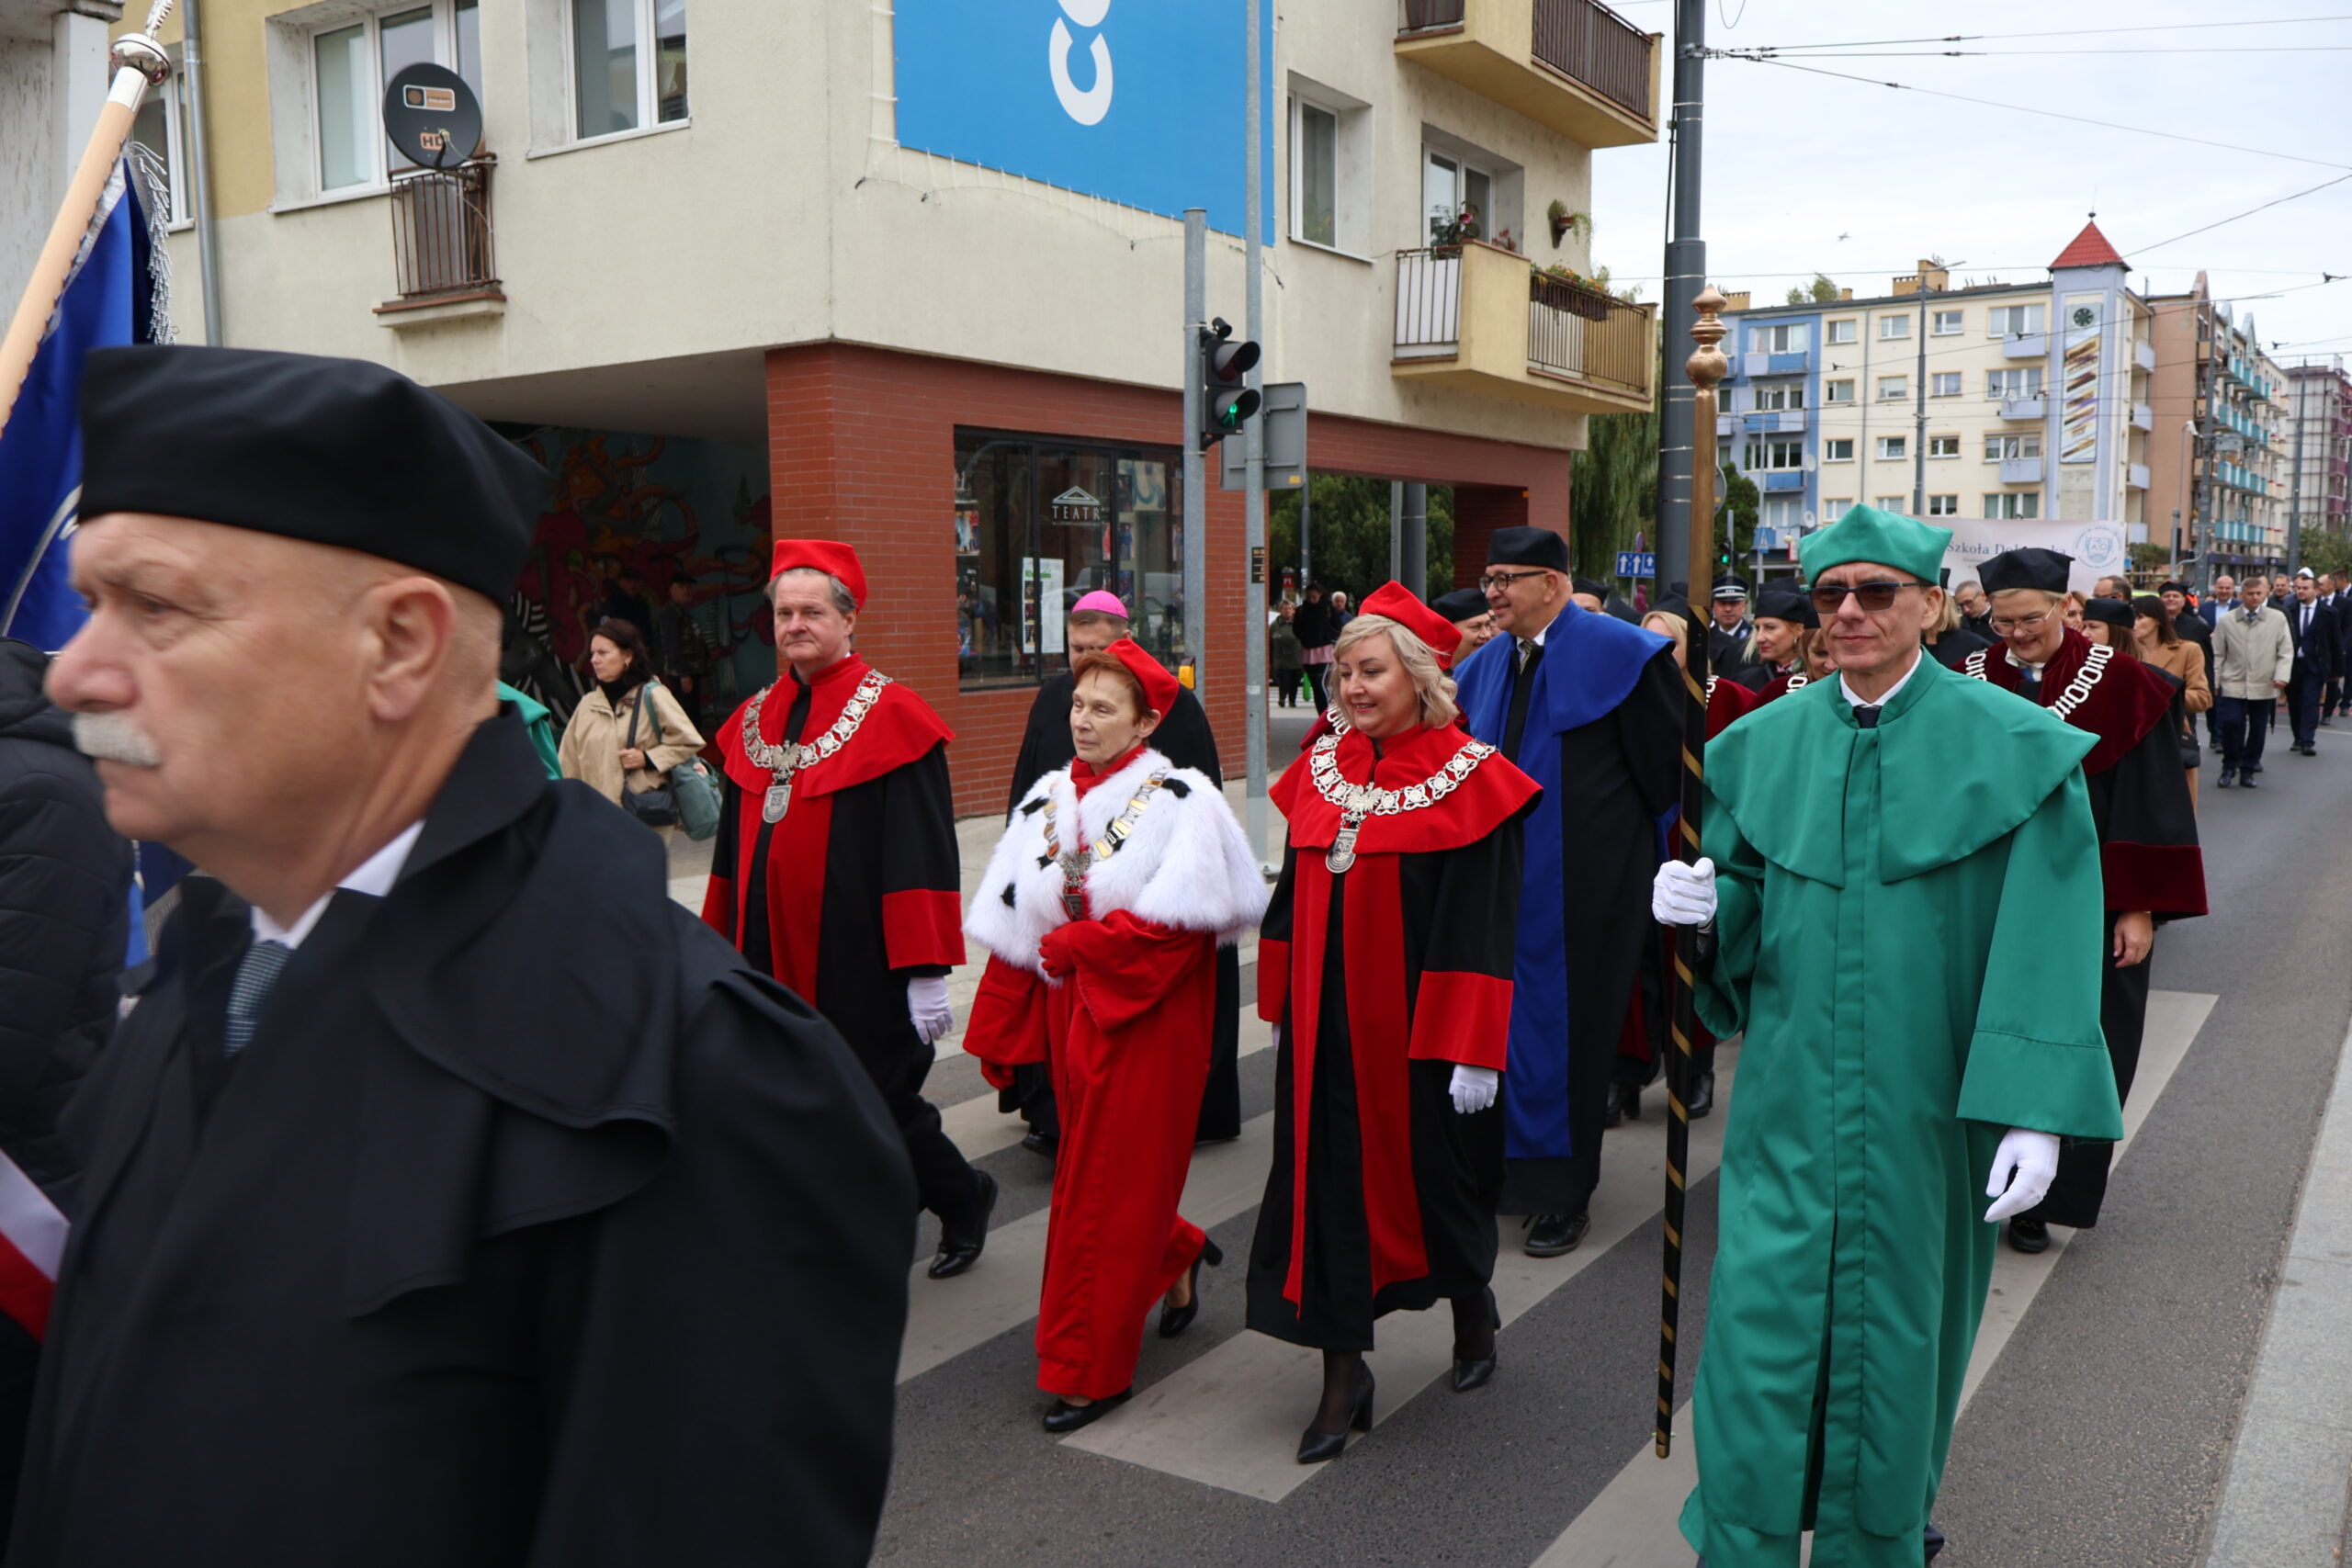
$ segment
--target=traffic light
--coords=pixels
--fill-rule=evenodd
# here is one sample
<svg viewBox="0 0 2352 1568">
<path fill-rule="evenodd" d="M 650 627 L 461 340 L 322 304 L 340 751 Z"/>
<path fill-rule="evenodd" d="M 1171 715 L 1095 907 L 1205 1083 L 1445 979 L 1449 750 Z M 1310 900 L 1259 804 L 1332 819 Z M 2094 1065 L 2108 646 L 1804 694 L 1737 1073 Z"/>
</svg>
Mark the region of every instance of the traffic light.
<svg viewBox="0 0 2352 1568">
<path fill-rule="evenodd" d="M 1197 434 L 1200 447 L 1204 452 L 1226 436 L 1237 433 L 1261 409 L 1261 394 L 1244 384 L 1246 374 L 1260 361 L 1261 346 L 1253 342 L 1232 342 L 1232 326 L 1217 318 L 1209 327 L 1196 330 L 1197 361 L 1195 374 L 1200 392 L 1201 424 Z"/>
</svg>

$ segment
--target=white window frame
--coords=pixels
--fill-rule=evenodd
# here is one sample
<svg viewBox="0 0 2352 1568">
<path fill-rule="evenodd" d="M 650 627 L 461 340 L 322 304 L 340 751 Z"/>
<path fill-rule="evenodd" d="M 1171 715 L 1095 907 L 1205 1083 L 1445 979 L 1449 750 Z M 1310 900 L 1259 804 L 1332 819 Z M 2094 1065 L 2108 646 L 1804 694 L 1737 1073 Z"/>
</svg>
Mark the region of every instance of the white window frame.
<svg viewBox="0 0 2352 1568">
<path fill-rule="evenodd" d="M 1998 339 L 2043 335 L 2046 329 L 2047 309 L 2043 303 L 2032 303 L 1992 306 L 1988 308 L 1988 337 Z M 2005 326 L 2004 321 L 2012 318 L 2012 312 L 2023 312 L 2023 320 L 2029 324 L 2014 329 Z"/>
<path fill-rule="evenodd" d="M 1859 317 L 1827 321 L 1825 324 L 1825 344 L 1832 346 L 1855 344 L 1859 340 Z"/>
<path fill-rule="evenodd" d="M 1758 519 L 1760 525 L 1786 533 L 1794 533 L 1800 528 L 1803 514 L 1801 496 L 1781 493 L 1761 498 Z"/>
<path fill-rule="evenodd" d="M 2041 366 L 2028 366 L 1987 369 L 1987 400 L 2030 398 L 2042 395 L 2045 387 Z M 2017 378 L 2020 389 L 2009 390 L 2007 384 L 2009 378 Z"/>
<path fill-rule="evenodd" d="M 173 232 L 193 227 L 194 216 L 187 174 L 188 160 L 180 85 L 180 47 L 175 43 L 165 49 L 175 70 L 161 86 L 149 88 L 151 99 L 162 106 L 165 133 L 164 158 L 170 205 L 167 225 Z"/>
<path fill-rule="evenodd" d="M 1823 462 L 1854 462 L 1854 437 L 1842 437 L 1838 438 L 1825 438 L 1823 445 Z"/>
<path fill-rule="evenodd" d="M 1822 403 L 1826 406 L 1835 404 L 1851 404 L 1855 400 L 1855 380 L 1850 378 L 1824 380 Z M 1841 396 L 1838 389 L 1844 389 Z"/>
<path fill-rule="evenodd" d="M 1960 496 L 1956 493 L 1944 494 L 1931 494 L 1927 497 L 1927 515 L 1930 517 L 1958 517 Z"/>
<path fill-rule="evenodd" d="M 1964 310 L 1931 310 L 1930 320 L 1930 336 L 1960 335 L 1964 333 Z"/>
<path fill-rule="evenodd" d="M 1825 499 L 1821 515 L 1835 520 L 1854 505 L 1851 498 Z"/>
<path fill-rule="evenodd" d="M 1318 83 L 1295 75 L 1290 79 L 1288 177 L 1290 195 L 1286 238 L 1294 243 L 1329 254 L 1369 263 L 1373 236 L 1367 146 L 1369 105 Z M 1309 107 L 1334 119 L 1333 167 L 1333 241 L 1329 243 L 1304 237 L 1304 182 L 1299 178 L 1304 147 L 1304 111 Z"/>
<path fill-rule="evenodd" d="M 1986 448 L 1984 460 L 1990 462 L 2015 460 L 2041 457 L 2041 434 L 2037 433 L 1989 433 L 1984 439 Z M 2007 449 L 2012 445 L 2019 448 L 2013 452 Z M 2030 452 L 2023 449 L 2029 446 L 2032 446 Z"/>
<path fill-rule="evenodd" d="M 1956 434 L 1930 434 L 1928 438 L 1927 457 L 1930 459 L 1957 458 L 1961 456 L 1961 436 Z"/>
<path fill-rule="evenodd" d="M 1341 226 L 1340 168 L 1344 119 L 1341 111 L 1294 91 L 1291 100 L 1290 175 L 1290 237 L 1297 243 L 1337 251 Z M 1331 124 L 1330 145 L 1331 238 L 1325 242 L 1306 235 L 1305 195 L 1307 183 L 1304 173 L 1306 118 L 1310 112 L 1328 118 Z"/>
<path fill-rule="evenodd" d="M 1775 323 L 1752 328 L 1751 351 L 1770 354 L 1803 353 L 1809 347 L 1809 334 L 1805 323 Z"/>
<path fill-rule="evenodd" d="M 1884 402 L 1907 401 L 1910 398 L 1908 374 L 1880 376 L 1877 384 L 1875 401 Z M 1890 390 L 1891 387 L 1898 389 Z"/>
<path fill-rule="evenodd" d="M 1883 495 L 1874 498 L 1873 504 L 1880 510 L 1908 515 L 1905 511 L 1908 498 L 1902 495 Z"/>
<path fill-rule="evenodd" d="M 1907 436 L 1902 434 L 1880 435 L 1876 440 L 1875 456 L 1878 460 L 1906 460 L 1909 456 Z"/>
<path fill-rule="evenodd" d="M 1911 335 L 1911 317 L 1906 313 L 1894 313 L 1881 316 L 1878 320 L 1879 323 L 1878 338 L 1882 341 L 1908 340 Z"/>
<path fill-rule="evenodd" d="M 1779 472 L 1800 471 L 1804 468 L 1804 443 L 1799 436 L 1760 436 L 1749 439 L 1743 454 L 1743 470 L 1749 472 Z"/>
<path fill-rule="evenodd" d="M 1964 373 L 1957 371 L 1930 371 L 1929 387 L 1930 398 L 1956 398 L 1964 395 Z"/>
<path fill-rule="evenodd" d="M 299 130 L 306 159 L 303 188 L 280 193 L 277 209 L 382 195 L 390 189 L 391 149 L 380 118 L 385 85 L 379 25 L 385 16 L 428 8 L 433 12 L 434 61 L 454 70 L 457 66 L 456 0 L 390 0 L 368 6 L 328 5 L 310 7 L 313 18 L 301 21 L 292 36 L 300 52 L 303 122 Z M 317 73 L 317 39 L 322 35 L 356 26 L 364 26 L 369 114 L 376 132 L 369 140 L 370 164 L 362 181 L 331 187 L 326 186 L 320 118 L 323 106 Z"/>
<path fill-rule="evenodd" d="M 555 0 L 562 28 L 562 96 L 566 146 L 593 146 L 690 127 L 693 114 L 670 121 L 660 120 L 655 37 L 657 0 L 626 0 L 637 10 L 639 28 L 636 52 L 637 124 L 624 130 L 590 136 L 580 135 L 577 94 L 578 52 L 573 6 L 567 0 Z M 690 58 L 695 34 L 690 21 L 688 32 L 689 84 L 694 80 Z"/>
<path fill-rule="evenodd" d="M 2041 497 L 2039 491 L 1984 492 L 1984 517 L 1987 520 L 2015 521 L 2019 520 L 2039 520 L 2039 508 Z"/>
<path fill-rule="evenodd" d="M 1803 382 L 1795 381 L 1783 382 L 1764 382 L 1756 386 L 1756 410 L 1759 412 L 1785 412 L 1801 411 L 1804 408 Z"/>
</svg>

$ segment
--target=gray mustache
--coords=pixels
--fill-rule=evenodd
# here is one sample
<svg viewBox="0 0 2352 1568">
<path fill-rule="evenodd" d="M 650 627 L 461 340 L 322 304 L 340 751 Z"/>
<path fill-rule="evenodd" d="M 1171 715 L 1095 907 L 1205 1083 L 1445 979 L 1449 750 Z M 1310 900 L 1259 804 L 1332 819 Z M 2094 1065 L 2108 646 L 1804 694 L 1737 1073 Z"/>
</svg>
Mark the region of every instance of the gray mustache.
<svg viewBox="0 0 2352 1568">
<path fill-rule="evenodd" d="M 161 756 L 155 742 L 128 716 L 118 713 L 95 714 L 76 713 L 70 717 L 75 749 L 87 757 L 144 768 L 160 767 Z"/>
</svg>

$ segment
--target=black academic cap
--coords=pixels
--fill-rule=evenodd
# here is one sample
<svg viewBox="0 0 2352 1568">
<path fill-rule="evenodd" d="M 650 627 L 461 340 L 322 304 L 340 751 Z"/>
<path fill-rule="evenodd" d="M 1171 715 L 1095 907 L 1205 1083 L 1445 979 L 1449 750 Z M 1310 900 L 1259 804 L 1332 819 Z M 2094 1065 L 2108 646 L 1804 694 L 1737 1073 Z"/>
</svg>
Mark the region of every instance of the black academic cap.
<svg viewBox="0 0 2352 1568">
<path fill-rule="evenodd" d="M 1819 619 L 1808 592 L 1791 583 L 1774 582 L 1767 585 L 1757 597 L 1754 613 L 1760 618 L 1771 618 L 1817 628 Z"/>
<path fill-rule="evenodd" d="M 1585 594 L 1604 600 L 1609 596 L 1610 590 L 1603 584 L 1587 578 L 1577 577 L 1571 580 L 1572 592 Z"/>
<path fill-rule="evenodd" d="M 1513 526 L 1496 530 L 1490 538 L 1486 563 L 1489 567 L 1498 566 L 1547 569 L 1566 575 L 1571 570 L 1566 539 L 1551 529 L 1533 526 Z"/>
<path fill-rule="evenodd" d="M 1679 581 L 1668 584 L 1660 599 L 1660 604 L 1681 604 L 1688 601 L 1688 582 Z"/>
<path fill-rule="evenodd" d="M 469 412 L 383 366 L 364 360 L 211 346 L 141 345 L 96 350 L 87 356 L 79 396 L 84 446 L 81 515 L 87 520 L 123 511 L 196 519 L 361 551 L 435 575 L 503 603 L 523 566 L 548 492 L 542 467 Z"/>
<path fill-rule="evenodd" d="M 1735 574 L 1727 573 L 1718 577 L 1713 581 L 1712 597 L 1720 600 L 1747 599 L 1750 594 L 1749 585 L 1747 581 Z"/>
<path fill-rule="evenodd" d="M 1430 602 L 1430 608 L 1449 622 L 1458 624 L 1488 613 L 1490 608 L 1481 590 L 1470 588 L 1458 590 L 1442 595 Z"/>
<path fill-rule="evenodd" d="M 2166 581 L 2159 585 L 2157 592 L 2159 595 L 2168 592 L 2179 592 L 2186 596 L 2189 591 L 2185 584 L 2176 581 Z"/>
<path fill-rule="evenodd" d="M 1987 594 L 2024 589 L 2035 589 L 2061 595 L 2067 592 L 2072 556 L 2042 547 L 2028 547 L 2004 552 L 1987 559 L 1980 569 L 1979 581 Z"/>
<path fill-rule="evenodd" d="M 2132 604 L 2121 600 L 2101 597 L 2089 599 L 2085 604 L 2085 619 L 2101 621 L 2128 633 L 2132 629 L 2137 614 Z"/>
</svg>

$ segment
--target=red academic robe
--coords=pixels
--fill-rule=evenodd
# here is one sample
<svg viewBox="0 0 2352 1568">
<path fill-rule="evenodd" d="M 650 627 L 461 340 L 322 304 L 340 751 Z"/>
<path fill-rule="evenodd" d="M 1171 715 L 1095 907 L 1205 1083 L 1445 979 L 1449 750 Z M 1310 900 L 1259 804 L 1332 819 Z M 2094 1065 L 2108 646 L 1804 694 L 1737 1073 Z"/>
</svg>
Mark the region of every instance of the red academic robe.
<svg viewBox="0 0 2352 1568">
<path fill-rule="evenodd" d="M 1501 1070 L 1507 1065 L 1525 811 L 1538 786 L 1492 750 L 1432 806 L 1365 819 L 1350 870 L 1334 874 L 1325 859 L 1340 828 L 1340 813 L 1312 783 L 1312 758 L 1290 768 L 1270 793 L 1289 823 L 1289 851 L 1261 938 L 1260 1014 L 1282 1025 L 1273 1160 L 1249 1267 L 1249 1325 L 1276 1337 L 1329 1350 L 1370 1349 L 1376 1316 L 1483 1292 L 1492 1275 L 1504 1155 L 1501 1104 L 1466 1117 L 1453 1111 L 1448 1087 L 1456 1063 Z M 1392 789 L 1422 784 L 1461 752 L 1470 737 L 1453 726 L 1417 728 L 1380 748 L 1353 728 L 1340 735 L 1334 753 L 1341 779 Z"/>
<path fill-rule="evenodd" d="M 1081 759 L 1040 779 L 1018 807 L 975 897 L 969 929 L 990 953 L 965 1037 L 965 1049 L 982 1059 L 991 1082 L 1010 1082 L 1012 1066 L 1046 1060 L 1061 1122 L 1035 1339 L 1041 1388 L 1055 1394 L 1101 1400 L 1131 1387 L 1148 1309 L 1203 1253 L 1206 1235 L 1178 1213 L 1210 1068 L 1219 938 L 1255 921 L 1264 906 L 1263 880 L 1221 796 L 1197 771 L 1174 769 L 1158 752 L 1140 749 L 1100 774 Z M 1084 919 L 1069 918 L 1059 865 L 1044 852 L 1043 806 L 1055 800 L 1062 851 L 1095 843 L 1156 769 L 1168 772 L 1125 841 L 1088 869 Z M 1189 868 L 1193 885 L 1176 887 L 1158 872 L 1172 863 Z"/>
</svg>

